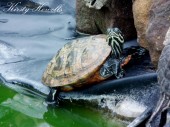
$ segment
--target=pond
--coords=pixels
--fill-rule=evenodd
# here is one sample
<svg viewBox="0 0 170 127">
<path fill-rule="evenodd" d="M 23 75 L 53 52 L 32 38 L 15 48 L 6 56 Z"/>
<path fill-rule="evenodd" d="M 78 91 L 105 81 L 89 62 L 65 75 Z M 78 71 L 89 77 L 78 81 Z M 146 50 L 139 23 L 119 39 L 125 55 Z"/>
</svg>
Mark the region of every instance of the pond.
<svg viewBox="0 0 170 127">
<path fill-rule="evenodd" d="M 116 113 L 127 118 L 135 117 L 146 109 L 147 106 L 153 105 L 156 99 L 150 95 L 157 93 L 156 92 L 155 84 L 151 86 L 152 81 L 147 82 L 146 79 L 147 75 L 139 80 L 130 80 L 133 82 L 127 83 L 125 91 L 124 88 L 124 84 L 117 84 L 120 91 L 115 90 L 114 85 L 111 90 L 110 87 L 106 88 L 106 90 L 111 92 L 105 92 L 103 86 L 98 93 L 96 88 L 90 89 L 91 93 L 91 96 L 84 96 L 85 94 L 80 92 L 75 94 L 74 92 L 69 94 L 64 93 L 66 96 L 66 100 L 71 98 L 77 103 L 71 103 L 63 105 L 62 107 L 50 108 L 44 103 L 44 99 L 49 92 L 49 88 L 41 83 L 41 78 L 46 66 L 59 49 L 67 43 L 80 36 L 75 32 L 76 25 L 74 8 L 75 0 L 73 3 L 63 0 L 65 3 L 63 7 L 64 10 L 62 14 L 57 14 L 46 12 L 29 12 L 25 13 L 21 12 L 15 12 L 9 9 L 5 0 L 2 0 L 0 11 L 0 83 L 0 126 L 5 127 L 73 127 L 121 127 L 125 126 L 122 121 L 118 120 L 113 116 Z M 145 72 L 136 67 L 135 69 L 129 69 L 130 73 L 134 70 L 132 77 L 135 73 L 144 74 Z M 63 3 L 59 3 L 55 0 L 51 0 L 46 4 L 53 7 Z M 83 100 L 84 102 L 80 104 L 78 100 Z M 38 0 L 38 3 L 43 1 L 45 0 Z M 140 84 L 141 88 L 137 88 Z M 136 41 L 131 41 L 136 44 Z M 144 82 L 140 81 L 144 79 Z M 132 84 L 135 84 L 135 88 Z M 142 86 L 148 84 L 148 86 Z M 148 100 L 154 100 L 149 102 Z"/>
<path fill-rule="evenodd" d="M 118 122 L 112 118 L 109 118 L 106 113 L 93 109 L 94 108 L 85 107 L 81 105 L 68 105 L 63 107 L 49 108 L 44 104 L 44 100 L 39 98 L 35 98 L 18 93 L 8 88 L 1 84 L 0 87 L 0 126 L 3 127 L 57 127 L 109 127 L 122 127 L 126 126 L 124 125 L 120 122 Z"/>
</svg>

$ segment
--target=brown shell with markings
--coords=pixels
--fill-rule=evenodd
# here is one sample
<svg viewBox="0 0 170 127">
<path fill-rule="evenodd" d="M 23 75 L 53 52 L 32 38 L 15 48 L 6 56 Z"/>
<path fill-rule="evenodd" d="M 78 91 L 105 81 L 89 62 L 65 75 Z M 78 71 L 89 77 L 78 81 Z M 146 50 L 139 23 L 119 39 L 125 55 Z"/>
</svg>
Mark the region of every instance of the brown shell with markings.
<svg viewBox="0 0 170 127">
<path fill-rule="evenodd" d="M 106 41 L 106 35 L 94 35 L 96 36 L 91 36 L 78 39 L 72 41 L 72 42 L 68 43 L 62 48 L 58 51 L 57 55 L 52 59 L 48 65 L 46 70 L 43 75 L 42 80 L 42 82 L 48 86 L 53 87 L 58 87 L 60 86 L 62 91 L 68 91 L 95 83 L 102 81 L 104 78 L 100 76 L 99 71 L 101 67 L 107 59 L 110 54 L 111 50 L 110 45 L 109 47 Z"/>
</svg>

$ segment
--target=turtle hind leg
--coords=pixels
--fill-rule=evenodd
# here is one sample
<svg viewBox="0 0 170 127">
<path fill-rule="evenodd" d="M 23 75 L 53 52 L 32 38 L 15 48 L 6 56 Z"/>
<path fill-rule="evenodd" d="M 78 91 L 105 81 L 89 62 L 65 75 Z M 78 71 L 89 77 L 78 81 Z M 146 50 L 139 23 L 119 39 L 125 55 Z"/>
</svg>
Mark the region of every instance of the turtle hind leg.
<svg viewBox="0 0 170 127">
<path fill-rule="evenodd" d="M 123 78 L 125 74 L 125 72 L 121 65 L 122 61 L 119 59 L 120 60 L 115 60 L 115 66 L 112 66 L 112 70 L 114 73 L 114 75 L 116 78 L 117 79 Z"/>
<path fill-rule="evenodd" d="M 152 115 L 146 124 L 146 127 L 153 127 L 151 126 L 152 124 L 152 120 L 153 122 L 160 113 L 161 115 L 161 121 L 159 127 L 163 127 L 164 123 L 165 125 L 167 112 L 166 110 L 169 108 L 170 104 L 170 100 L 169 96 L 164 93 L 163 92 L 160 98 L 157 106 L 154 111 Z"/>
<path fill-rule="evenodd" d="M 122 55 L 126 57 L 126 56 L 130 55 L 133 57 L 131 58 L 137 60 L 142 58 L 144 56 L 149 53 L 145 48 L 138 46 L 130 46 L 132 47 L 125 48 L 123 51 Z"/>
<path fill-rule="evenodd" d="M 48 106 L 59 106 L 59 102 L 61 101 L 60 95 L 59 97 L 60 89 L 58 88 L 50 88 L 50 92 L 46 99 L 46 102 Z"/>
</svg>

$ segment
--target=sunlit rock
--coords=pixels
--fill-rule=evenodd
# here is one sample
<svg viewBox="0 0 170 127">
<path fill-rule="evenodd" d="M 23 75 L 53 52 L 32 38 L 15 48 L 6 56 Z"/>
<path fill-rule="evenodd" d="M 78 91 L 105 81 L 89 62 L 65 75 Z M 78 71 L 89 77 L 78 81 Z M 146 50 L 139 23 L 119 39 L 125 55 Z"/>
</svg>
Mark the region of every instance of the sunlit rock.
<svg viewBox="0 0 170 127">
<path fill-rule="evenodd" d="M 140 115 L 140 114 L 146 110 L 146 106 L 145 106 L 134 100 L 130 99 L 125 99 L 116 106 L 116 112 L 117 116 L 123 119 L 130 120 L 134 119 L 135 118 Z"/>
<path fill-rule="evenodd" d="M 163 0 L 152 0 L 152 4 L 153 3 L 150 10 L 150 14 L 148 28 L 146 32 L 146 37 L 148 41 L 150 49 L 149 48 L 150 52 L 151 58 L 154 65 L 157 66 L 160 55 L 162 50 L 164 46 L 163 44 L 165 37 L 165 36 L 170 25 L 170 1 L 168 0 L 167 1 Z"/>
<path fill-rule="evenodd" d="M 146 37 L 146 32 L 148 24 L 149 18 L 149 13 L 152 1 L 153 0 L 135 0 L 133 3 L 133 12 L 135 27 L 137 31 L 137 33 L 138 41 L 141 46 L 146 48 L 149 49 L 149 47 Z"/>
</svg>

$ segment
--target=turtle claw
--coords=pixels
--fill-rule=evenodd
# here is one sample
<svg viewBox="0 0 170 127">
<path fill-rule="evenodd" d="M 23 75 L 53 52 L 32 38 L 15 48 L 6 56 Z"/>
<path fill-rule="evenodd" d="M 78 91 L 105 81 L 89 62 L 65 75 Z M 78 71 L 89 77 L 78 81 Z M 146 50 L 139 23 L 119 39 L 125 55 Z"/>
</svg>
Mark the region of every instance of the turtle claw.
<svg viewBox="0 0 170 127">
<path fill-rule="evenodd" d="M 49 95 L 47 97 L 46 102 L 48 106 L 53 106 L 51 107 L 55 106 L 53 107 L 59 106 L 59 101 L 60 103 L 61 99 L 59 95 L 59 90 L 51 88 L 50 91 Z"/>
<path fill-rule="evenodd" d="M 124 77 L 125 73 L 125 72 L 122 68 L 121 71 L 116 74 L 115 75 L 116 79 L 119 79 Z"/>
</svg>

